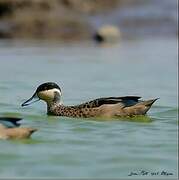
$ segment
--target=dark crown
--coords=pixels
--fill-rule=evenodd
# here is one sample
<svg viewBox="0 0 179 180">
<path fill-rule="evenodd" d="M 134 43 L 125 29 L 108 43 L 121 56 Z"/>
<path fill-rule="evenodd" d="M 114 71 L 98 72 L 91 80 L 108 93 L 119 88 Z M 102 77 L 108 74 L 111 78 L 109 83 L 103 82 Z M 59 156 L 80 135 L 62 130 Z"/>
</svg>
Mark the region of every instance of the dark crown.
<svg viewBox="0 0 179 180">
<path fill-rule="evenodd" d="M 60 90 L 61 91 L 60 87 L 55 83 L 51 82 L 47 82 L 42 84 L 37 88 L 36 92 L 38 92 L 46 90 L 54 89 L 55 88 Z"/>
</svg>

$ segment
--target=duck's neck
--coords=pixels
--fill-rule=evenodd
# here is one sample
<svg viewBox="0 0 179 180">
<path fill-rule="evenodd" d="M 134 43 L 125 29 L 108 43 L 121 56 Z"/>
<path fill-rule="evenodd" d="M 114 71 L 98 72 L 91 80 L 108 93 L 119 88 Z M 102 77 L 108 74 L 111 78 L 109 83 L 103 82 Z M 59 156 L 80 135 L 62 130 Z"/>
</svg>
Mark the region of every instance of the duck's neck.
<svg viewBox="0 0 179 180">
<path fill-rule="evenodd" d="M 61 100 L 60 99 L 56 99 L 56 100 L 46 102 L 47 104 L 47 110 L 48 114 L 51 114 L 57 106 L 60 107 L 58 106 L 63 106 Z"/>
</svg>

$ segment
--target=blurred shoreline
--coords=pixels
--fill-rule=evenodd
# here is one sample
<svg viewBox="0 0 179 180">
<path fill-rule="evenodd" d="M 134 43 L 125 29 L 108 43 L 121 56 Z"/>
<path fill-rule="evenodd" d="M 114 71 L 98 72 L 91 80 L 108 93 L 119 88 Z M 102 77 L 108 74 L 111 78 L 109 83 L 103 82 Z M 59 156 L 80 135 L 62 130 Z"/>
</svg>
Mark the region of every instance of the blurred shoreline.
<svg viewBox="0 0 179 180">
<path fill-rule="evenodd" d="M 72 0 L 0 0 L 0 39 L 42 39 L 62 41 L 74 41 L 91 40 L 93 35 L 97 29 L 106 24 L 111 24 L 117 26 L 122 33 L 122 37 L 126 38 L 138 36 L 177 36 L 177 1 L 159 0 L 152 0 L 148 1 L 142 0 Z"/>
</svg>

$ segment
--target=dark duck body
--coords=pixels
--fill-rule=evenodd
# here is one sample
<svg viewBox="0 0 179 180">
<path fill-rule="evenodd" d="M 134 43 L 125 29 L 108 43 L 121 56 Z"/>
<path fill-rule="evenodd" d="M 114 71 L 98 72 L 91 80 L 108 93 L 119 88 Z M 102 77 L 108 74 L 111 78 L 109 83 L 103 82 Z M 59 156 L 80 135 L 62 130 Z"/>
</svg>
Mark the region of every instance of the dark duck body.
<svg viewBox="0 0 179 180">
<path fill-rule="evenodd" d="M 32 97 L 23 103 L 22 106 L 26 106 L 41 99 L 42 100 L 44 100 L 47 104 L 47 113 L 50 115 L 62 116 L 71 117 L 82 117 L 84 118 L 97 117 L 112 118 L 130 116 L 141 115 L 145 115 L 152 105 L 157 99 L 145 100 L 138 100 L 142 97 L 134 96 L 112 97 L 99 98 L 79 105 L 71 106 L 66 106 L 61 103 L 61 97 L 62 95 L 60 87 L 55 83 L 51 82 L 41 84 L 37 89 Z M 32 100 L 37 99 L 34 101 Z"/>
</svg>

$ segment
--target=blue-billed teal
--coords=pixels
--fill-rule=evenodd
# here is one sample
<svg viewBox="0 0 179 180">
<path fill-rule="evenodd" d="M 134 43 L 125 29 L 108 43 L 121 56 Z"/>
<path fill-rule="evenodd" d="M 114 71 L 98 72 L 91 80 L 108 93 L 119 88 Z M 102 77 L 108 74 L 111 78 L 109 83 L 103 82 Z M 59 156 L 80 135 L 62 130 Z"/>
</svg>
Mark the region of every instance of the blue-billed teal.
<svg viewBox="0 0 179 180">
<path fill-rule="evenodd" d="M 138 100 L 142 97 L 134 96 L 112 97 L 99 98 L 79 105 L 71 106 L 66 106 L 62 104 L 61 99 L 62 93 L 60 87 L 55 83 L 51 82 L 47 82 L 40 85 L 36 90 L 32 97 L 23 103 L 22 106 L 26 106 L 32 103 L 40 100 L 44 100 L 46 102 L 47 106 L 47 113 L 50 115 L 60 116 L 75 117 L 80 117 L 84 118 L 97 117 L 111 118 L 120 117 L 140 115 L 145 115 L 147 111 L 151 108 L 152 104 L 159 98 L 144 101 L 142 100 Z"/>
</svg>

